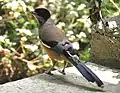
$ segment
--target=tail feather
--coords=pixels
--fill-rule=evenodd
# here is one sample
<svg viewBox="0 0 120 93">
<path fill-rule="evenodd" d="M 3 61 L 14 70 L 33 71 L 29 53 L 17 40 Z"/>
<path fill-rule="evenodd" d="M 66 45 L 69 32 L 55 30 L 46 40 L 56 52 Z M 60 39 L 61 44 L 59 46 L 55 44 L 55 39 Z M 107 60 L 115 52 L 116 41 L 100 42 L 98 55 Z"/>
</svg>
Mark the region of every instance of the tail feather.
<svg viewBox="0 0 120 93">
<path fill-rule="evenodd" d="M 78 70 L 88 81 L 92 82 L 96 82 L 99 87 L 105 87 L 102 85 L 104 85 L 102 81 L 94 74 L 96 73 L 93 73 L 91 69 L 90 69 L 83 63 L 82 63 L 80 59 L 76 56 L 71 55 L 68 51 L 65 51 L 65 55 L 68 59 Z"/>
<path fill-rule="evenodd" d="M 83 76 L 89 81 L 94 82 L 95 81 L 93 77 L 92 78 L 91 74 L 87 73 L 89 72 L 87 70 L 86 72 L 85 65 L 81 64 L 78 64 L 76 67 Z"/>
<path fill-rule="evenodd" d="M 91 69 L 90 69 L 85 65 L 82 63 L 78 64 L 76 67 L 79 71 L 87 80 L 92 82 L 96 82 L 99 87 L 103 87 L 103 82 L 94 74 L 96 73 L 93 73 Z"/>
</svg>

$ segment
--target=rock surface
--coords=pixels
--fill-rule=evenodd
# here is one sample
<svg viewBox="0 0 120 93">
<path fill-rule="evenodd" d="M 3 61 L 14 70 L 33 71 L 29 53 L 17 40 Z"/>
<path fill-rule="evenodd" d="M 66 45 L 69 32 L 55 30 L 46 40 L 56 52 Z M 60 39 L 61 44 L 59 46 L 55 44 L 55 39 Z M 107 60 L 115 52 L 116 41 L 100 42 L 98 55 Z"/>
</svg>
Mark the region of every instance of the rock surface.
<svg viewBox="0 0 120 93">
<path fill-rule="evenodd" d="M 110 18 L 106 19 L 109 25 L 110 26 L 108 26 L 105 28 L 98 24 L 97 25 L 92 27 L 92 38 L 90 43 L 91 45 L 91 58 L 90 58 L 91 60 L 89 61 L 99 64 L 113 68 L 120 68 L 120 15 L 118 16 L 117 16 Z"/>
<path fill-rule="evenodd" d="M 102 89 L 97 87 L 96 84 L 92 84 L 88 82 L 84 79 L 78 71 L 73 67 L 67 68 L 66 71 L 66 75 L 62 75 L 57 71 L 53 71 L 54 75 L 51 76 L 46 74 L 41 74 L 37 75 L 27 78 L 20 80 L 16 80 L 18 81 L 11 82 L 1 85 L 0 86 L 0 93 L 103 93 L 120 93 L 120 86 L 119 79 L 116 78 L 117 81 L 114 80 L 115 78 L 116 73 L 118 77 L 119 74 L 118 71 L 113 70 L 104 68 L 105 67 L 100 67 L 96 65 L 90 64 L 87 65 L 104 81 L 105 85 L 106 86 Z M 114 75 L 110 75 L 110 73 L 114 73 Z M 112 79 L 111 77 L 113 77 L 113 81 Z M 114 72 L 109 72 L 112 71 Z"/>
</svg>

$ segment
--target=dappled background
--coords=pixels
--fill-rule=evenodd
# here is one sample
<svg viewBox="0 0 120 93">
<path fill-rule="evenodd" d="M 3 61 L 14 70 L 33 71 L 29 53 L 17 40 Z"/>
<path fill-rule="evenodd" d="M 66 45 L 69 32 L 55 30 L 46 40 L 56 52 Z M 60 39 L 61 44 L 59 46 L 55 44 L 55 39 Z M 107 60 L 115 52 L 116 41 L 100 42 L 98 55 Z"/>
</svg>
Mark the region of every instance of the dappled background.
<svg viewBox="0 0 120 93">
<path fill-rule="evenodd" d="M 51 65 L 51 61 L 48 56 L 44 51 L 42 48 L 38 35 L 38 30 L 37 23 L 35 19 L 30 12 L 34 10 L 34 8 L 39 7 L 45 7 L 49 9 L 51 13 L 51 17 L 55 22 L 58 27 L 64 30 L 66 34 L 73 43 L 74 48 L 78 51 L 80 58 L 84 61 L 85 61 L 89 60 L 91 47 L 90 49 L 90 45 L 91 35 L 92 30 L 91 28 L 93 24 L 92 23 L 89 18 L 90 14 L 89 15 L 89 10 L 92 6 L 91 2 L 93 1 L 91 0 L 0 0 L 0 83 L 4 83 L 8 81 L 11 81 L 27 77 L 38 73 L 42 73 L 48 69 Z M 108 0 L 102 0 L 102 5 L 101 7 L 103 15 L 105 18 L 114 16 L 119 15 L 120 12 L 119 8 L 120 0 Z M 57 64 L 56 68 L 59 69 L 63 66 L 63 62 L 62 61 Z M 71 66 L 70 64 L 67 66 Z"/>
</svg>

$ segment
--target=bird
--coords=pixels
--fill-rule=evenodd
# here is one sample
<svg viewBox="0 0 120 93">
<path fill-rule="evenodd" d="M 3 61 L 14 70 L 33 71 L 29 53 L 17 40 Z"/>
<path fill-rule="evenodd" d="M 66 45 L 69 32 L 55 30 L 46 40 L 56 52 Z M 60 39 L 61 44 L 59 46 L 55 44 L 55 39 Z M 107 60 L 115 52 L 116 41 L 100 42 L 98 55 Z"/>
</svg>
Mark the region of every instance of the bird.
<svg viewBox="0 0 120 93">
<path fill-rule="evenodd" d="M 51 74 L 51 71 L 54 67 L 58 60 L 65 60 L 64 63 L 64 67 L 62 71 L 64 73 L 65 73 L 65 69 L 67 61 L 68 61 L 74 65 L 77 69 L 89 82 L 94 82 L 92 83 L 96 82 L 97 86 L 103 88 L 104 86 L 104 84 L 92 70 L 86 66 L 84 62 L 81 61 L 83 60 L 81 60 L 73 47 L 71 42 L 65 34 L 63 30 L 59 29 L 55 24 L 53 20 L 49 17 L 51 17 L 50 11 L 48 9 L 44 8 L 35 8 L 34 12 L 33 10 L 32 13 L 33 15 L 36 19 L 38 23 L 38 25 L 39 37 L 43 47 L 46 52 L 51 59 L 53 63 L 53 66 L 48 70 L 48 74 Z"/>
</svg>

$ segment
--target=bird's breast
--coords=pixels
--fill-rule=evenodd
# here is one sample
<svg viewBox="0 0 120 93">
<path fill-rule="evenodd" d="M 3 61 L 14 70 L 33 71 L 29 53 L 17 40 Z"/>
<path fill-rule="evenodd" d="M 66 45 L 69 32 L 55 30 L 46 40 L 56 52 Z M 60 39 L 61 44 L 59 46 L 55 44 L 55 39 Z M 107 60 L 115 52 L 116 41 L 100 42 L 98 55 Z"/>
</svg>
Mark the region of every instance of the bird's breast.
<svg viewBox="0 0 120 93">
<path fill-rule="evenodd" d="M 63 55 L 61 55 L 52 50 L 50 49 L 52 48 L 49 48 L 43 45 L 43 47 L 45 51 L 51 59 L 57 60 L 58 61 L 67 60 L 65 56 Z"/>
</svg>

